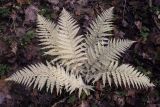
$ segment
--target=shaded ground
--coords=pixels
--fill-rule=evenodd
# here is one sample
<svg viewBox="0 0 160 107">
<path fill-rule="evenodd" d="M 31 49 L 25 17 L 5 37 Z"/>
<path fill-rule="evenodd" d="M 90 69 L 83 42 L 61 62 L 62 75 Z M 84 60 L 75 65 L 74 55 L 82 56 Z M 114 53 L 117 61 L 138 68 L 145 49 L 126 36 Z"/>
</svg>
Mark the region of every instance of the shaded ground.
<svg viewBox="0 0 160 107">
<path fill-rule="evenodd" d="M 0 106 L 5 107 L 50 107 L 53 105 L 55 107 L 99 107 L 160 107 L 160 39 L 160 0 L 92 0 L 11 0 L 0 0 L 0 78 L 1 76 L 0 85 Z M 150 77 L 156 86 L 154 89 L 143 90 L 119 89 L 107 87 L 103 90 L 98 90 L 92 94 L 87 98 L 84 96 L 83 100 L 78 99 L 75 93 L 68 97 L 68 92 L 58 97 L 55 93 L 51 94 L 44 91 L 39 92 L 39 91 L 16 84 L 6 83 L 3 80 L 10 75 L 19 69 L 29 64 L 38 62 L 43 61 L 49 57 L 41 57 L 42 52 L 39 49 L 38 42 L 35 37 L 36 35 L 35 31 L 36 25 L 36 14 L 37 12 L 52 20 L 57 21 L 58 16 L 63 7 L 67 9 L 74 17 L 78 22 L 82 28 L 80 32 L 85 32 L 85 29 L 88 25 L 95 17 L 95 16 L 111 6 L 115 6 L 115 18 L 114 23 L 115 27 L 113 32 L 116 38 L 126 38 L 137 41 L 137 43 L 129 49 L 122 59 L 122 62 L 132 64 L 144 73 Z"/>
</svg>

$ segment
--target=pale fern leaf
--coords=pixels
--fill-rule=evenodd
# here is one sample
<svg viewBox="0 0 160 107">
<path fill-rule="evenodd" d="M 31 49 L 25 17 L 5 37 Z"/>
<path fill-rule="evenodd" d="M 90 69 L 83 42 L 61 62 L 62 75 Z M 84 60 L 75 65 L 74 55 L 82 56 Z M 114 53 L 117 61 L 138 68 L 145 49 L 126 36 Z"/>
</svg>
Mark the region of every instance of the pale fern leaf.
<svg viewBox="0 0 160 107">
<path fill-rule="evenodd" d="M 48 20 L 42 16 L 38 14 L 37 17 L 37 32 L 38 36 L 37 37 L 40 42 L 41 42 L 40 45 L 42 46 L 41 49 L 45 49 L 46 51 L 46 49 L 49 51 L 43 52 L 48 55 L 53 55 L 53 56 L 57 55 L 57 46 L 56 48 L 57 36 L 58 35 L 57 30 L 58 29 L 55 24 L 55 23 Z"/>
<path fill-rule="evenodd" d="M 84 39 L 83 35 L 77 35 L 79 28 L 76 22 L 68 12 L 64 9 L 63 9 L 61 14 L 60 19 L 58 23 L 59 30 L 58 31 L 59 34 L 58 37 L 57 45 L 59 49 L 58 51 L 59 55 L 57 59 L 55 60 L 62 59 L 62 63 L 68 65 L 72 66 L 73 69 L 76 69 L 77 67 L 82 65 L 87 58 L 86 59 L 85 46 L 84 48 L 85 43 L 83 43 Z"/>
<path fill-rule="evenodd" d="M 61 94 L 63 87 L 67 92 L 71 92 L 70 93 L 76 90 L 79 90 L 79 96 L 81 95 L 82 91 L 86 92 L 87 96 L 89 94 L 89 90 L 93 90 L 92 87 L 85 84 L 82 79 L 81 76 L 76 76 L 73 74 L 71 74 L 62 67 L 58 65 L 57 66 L 53 66 L 48 63 L 47 65 L 41 64 L 43 63 L 37 63 L 39 64 L 31 65 L 29 66 L 12 75 L 8 78 L 5 80 L 10 81 L 14 81 L 18 83 L 22 84 L 29 87 L 33 85 L 34 89 L 35 88 L 37 87 L 40 91 L 46 84 L 46 90 L 49 91 L 49 89 L 52 94 L 54 87 L 56 87 L 57 93 L 57 94 Z"/>
<path fill-rule="evenodd" d="M 107 38 L 107 36 L 111 36 L 112 34 L 108 32 L 112 30 L 113 30 L 112 19 L 113 21 L 113 7 L 110 8 L 103 12 L 99 15 L 97 17 L 90 25 L 90 27 L 88 27 L 89 34 L 85 36 L 87 37 L 86 39 L 86 43 L 87 41 L 88 46 L 92 46 L 98 42 L 99 41 L 105 41 L 109 40 Z"/>
<path fill-rule="evenodd" d="M 111 62 L 109 61 L 115 61 L 119 60 L 119 59 L 123 53 L 125 53 L 128 48 L 135 42 L 130 40 L 116 39 L 112 39 L 108 41 L 108 46 L 104 46 L 100 44 L 102 43 L 98 42 L 98 44 L 93 46 L 94 47 L 89 47 L 87 50 L 88 63 L 92 66 L 100 70 L 102 64 L 105 65 L 109 65 L 107 64 Z"/>
<path fill-rule="evenodd" d="M 111 62 L 109 66 L 108 67 L 104 67 L 105 69 L 96 74 L 92 76 L 91 76 L 90 80 L 91 78 L 93 79 L 93 83 L 94 83 L 100 79 L 102 78 L 103 84 L 105 85 L 108 80 L 109 85 L 113 84 L 114 83 L 118 88 L 118 86 L 123 87 L 123 86 L 126 87 L 143 88 L 147 88 L 155 85 L 152 84 L 154 83 L 151 83 L 148 77 L 144 75 L 139 72 L 133 67 L 127 64 L 123 64 L 119 66 L 118 67 L 118 62 Z"/>
</svg>

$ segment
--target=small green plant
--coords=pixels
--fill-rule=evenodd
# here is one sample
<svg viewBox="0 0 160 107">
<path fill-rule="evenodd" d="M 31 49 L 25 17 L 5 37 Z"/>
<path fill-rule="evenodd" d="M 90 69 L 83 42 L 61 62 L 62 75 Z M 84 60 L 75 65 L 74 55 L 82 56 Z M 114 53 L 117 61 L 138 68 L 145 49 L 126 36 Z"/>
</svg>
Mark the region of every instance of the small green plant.
<svg viewBox="0 0 160 107">
<path fill-rule="evenodd" d="M 7 72 L 9 71 L 9 66 L 8 66 L 5 64 L 0 64 L 0 76 L 2 76 Z"/>
<path fill-rule="evenodd" d="M 47 19 L 51 19 L 51 10 L 47 7 L 49 6 L 44 6 L 42 10 L 41 8 L 40 14 L 44 15 Z"/>
<path fill-rule="evenodd" d="M 6 79 L 8 81 L 14 81 L 25 85 L 29 87 L 32 86 L 41 90 L 46 86 L 46 90 L 52 93 L 55 86 L 57 94 L 61 94 L 63 89 L 70 93 L 70 94 L 74 91 L 78 92 L 78 97 L 85 95 L 84 98 L 88 95 L 94 90 L 94 85 L 97 81 L 101 80 L 104 87 L 108 84 L 110 86 L 122 87 L 127 88 L 135 88 L 139 89 L 142 88 L 146 88 L 154 86 L 154 84 L 150 82 L 149 78 L 130 65 L 128 64 L 120 64 L 119 60 L 122 55 L 135 41 L 121 39 L 117 39 L 111 38 L 112 35 L 110 31 L 113 30 L 112 19 L 113 21 L 113 7 L 103 12 L 92 22 L 87 29 L 89 31 L 85 34 L 78 35 L 79 27 L 77 23 L 67 11 L 63 9 L 57 24 L 48 20 L 41 15 L 37 15 L 37 30 L 38 38 L 41 43 L 40 44 L 44 50 L 44 55 L 49 55 L 54 57 L 51 61 L 47 61 L 46 64 L 41 63 L 33 64 L 23 69 Z"/>
<path fill-rule="evenodd" d="M 1 8 L 0 6 L 0 17 L 5 18 L 3 17 L 8 17 L 10 14 L 10 12 L 8 8 Z"/>
<path fill-rule="evenodd" d="M 140 35 L 145 39 L 143 40 L 147 40 L 147 38 L 149 34 L 150 31 L 147 27 L 143 26 L 140 32 Z"/>
<path fill-rule="evenodd" d="M 22 45 L 24 46 L 31 42 L 31 41 L 35 36 L 35 31 L 33 30 L 29 31 L 28 31 L 22 39 L 21 42 Z"/>
</svg>

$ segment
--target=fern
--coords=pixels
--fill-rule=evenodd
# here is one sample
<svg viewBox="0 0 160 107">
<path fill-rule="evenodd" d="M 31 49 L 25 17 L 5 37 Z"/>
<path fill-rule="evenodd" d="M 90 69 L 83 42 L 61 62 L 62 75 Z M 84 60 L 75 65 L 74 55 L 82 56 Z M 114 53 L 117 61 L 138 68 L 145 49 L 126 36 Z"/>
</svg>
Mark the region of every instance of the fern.
<svg viewBox="0 0 160 107">
<path fill-rule="evenodd" d="M 37 15 L 37 20 L 38 18 L 37 23 L 37 32 L 38 36 L 36 37 L 40 38 L 38 40 L 42 43 L 40 44 L 42 47 L 42 49 L 50 49 L 46 52 L 44 53 L 47 55 L 52 55 L 54 56 L 57 52 L 56 44 L 57 38 L 56 40 L 57 36 L 58 33 L 57 30 L 55 23 L 50 21 L 46 19 L 42 16 L 41 15 Z"/>
<path fill-rule="evenodd" d="M 130 40 L 116 39 L 118 40 L 114 39 L 110 39 L 112 40 L 108 40 L 108 44 L 107 46 L 103 46 L 99 41 L 96 46 L 95 44 L 94 47 L 90 47 L 87 49 L 88 63 L 93 67 L 97 68 L 101 68 L 101 64 L 106 65 L 110 64 L 110 61 L 117 61 L 126 50 L 135 42 Z"/>
<path fill-rule="evenodd" d="M 63 8 L 61 15 L 60 13 L 60 18 L 57 24 L 46 19 L 42 15 L 37 15 L 37 30 L 38 38 L 41 43 L 40 44 L 44 50 L 44 54 L 54 56 L 52 61 L 46 65 L 41 63 L 31 65 L 15 73 L 5 80 L 10 81 L 14 81 L 21 84 L 28 86 L 28 87 L 33 86 L 33 88 L 37 88 L 41 91 L 45 86 L 47 91 L 53 92 L 55 86 L 57 94 L 62 93 L 62 89 L 64 89 L 68 92 L 72 93 L 73 91 L 78 90 L 79 98 L 83 90 L 88 96 L 93 87 L 84 83 L 85 81 L 94 83 L 99 80 L 102 79 L 104 87 L 107 82 L 110 86 L 114 84 L 118 87 L 141 88 L 146 88 L 154 86 L 150 81 L 149 78 L 142 74 L 137 70 L 133 67 L 128 64 L 119 64 L 118 61 L 120 58 L 126 51 L 135 41 L 120 39 L 110 39 L 107 37 L 112 35 L 110 31 L 113 29 L 112 21 L 113 17 L 113 7 L 100 14 L 88 27 L 88 31 L 86 37 L 82 35 L 78 35 L 79 27 L 77 23 L 67 11 Z"/>
<path fill-rule="evenodd" d="M 66 64 L 67 65 L 74 66 L 71 68 L 75 69 L 79 66 L 81 66 L 87 58 L 86 57 L 85 49 L 84 47 L 85 43 L 82 43 L 84 39 L 83 36 L 84 35 L 77 36 L 77 34 L 79 30 L 79 28 L 77 24 L 76 26 L 76 22 L 71 16 L 64 8 L 63 10 L 58 24 L 59 29 L 58 32 L 59 32 L 57 44 L 58 44 L 59 52 L 58 50 L 59 55 L 57 59 L 63 59 L 62 63 Z"/>
<path fill-rule="evenodd" d="M 88 45 L 89 46 L 93 46 L 99 41 L 107 42 L 108 40 L 107 36 L 111 36 L 112 34 L 107 32 L 111 31 L 113 29 L 112 25 L 113 21 L 112 23 L 113 15 L 113 7 L 111 7 L 111 8 L 101 13 L 103 14 L 99 15 L 98 15 L 96 19 L 94 19 L 96 20 L 91 22 L 93 23 L 91 23 L 89 28 L 88 26 L 88 32 L 89 34 L 87 36 L 86 41 Z"/>
<path fill-rule="evenodd" d="M 5 80 L 11 80 L 21 84 L 25 85 L 29 87 L 33 85 L 33 88 L 37 88 L 36 87 L 40 90 L 46 85 L 46 90 L 49 91 L 49 88 L 51 93 L 53 92 L 54 87 L 56 87 L 57 93 L 57 94 L 59 93 L 61 94 L 63 88 L 65 88 L 65 90 L 71 93 L 75 90 L 78 89 L 79 91 L 79 97 L 81 94 L 83 90 L 88 96 L 89 92 L 88 89 L 92 89 L 92 87 L 90 86 L 85 85 L 81 77 L 82 76 L 76 77 L 75 75 L 71 74 L 67 71 L 62 67 L 58 65 L 56 66 L 52 66 L 51 64 L 47 63 L 47 65 L 41 64 L 43 63 L 37 63 L 39 64 L 31 65 L 23 69 L 18 72 L 17 72 L 10 77 Z"/>
<path fill-rule="evenodd" d="M 123 64 L 119 66 L 118 67 L 118 62 L 111 62 L 109 66 L 104 66 L 103 71 L 99 71 L 97 74 L 93 75 L 89 78 L 87 79 L 93 79 L 92 83 L 93 82 L 94 83 L 100 79 L 101 77 L 102 79 L 104 87 L 106 83 L 107 80 L 110 86 L 111 86 L 112 81 L 114 82 L 117 87 L 119 87 L 117 86 L 123 87 L 122 85 L 123 83 L 124 87 L 129 87 L 129 89 L 132 85 L 132 87 L 136 87 L 137 89 L 140 88 L 145 88 L 149 87 L 154 86 L 153 84 L 149 82 L 150 80 L 145 76 L 139 72 L 133 67 L 127 64 Z"/>
</svg>

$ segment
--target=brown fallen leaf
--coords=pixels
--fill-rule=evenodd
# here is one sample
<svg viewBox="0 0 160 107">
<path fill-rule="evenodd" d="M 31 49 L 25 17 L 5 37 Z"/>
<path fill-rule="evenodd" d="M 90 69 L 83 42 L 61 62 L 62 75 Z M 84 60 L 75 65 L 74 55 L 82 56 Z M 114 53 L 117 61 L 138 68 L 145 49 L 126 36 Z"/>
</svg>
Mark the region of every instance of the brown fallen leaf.
<svg viewBox="0 0 160 107">
<path fill-rule="evenodd" d="M 139 21 L 135 21 L 135 24 L 138 30 L 139 28 L 140 32 L 142 28 L 142 22 L 138 20 Z"/>
<path fill-rule="evenodd" d="M 25 56 L 27 60 L 30 60 L 35 57 L 38 53 L 37 54 L 38 50 L 37 52 L 37 47 L 32 44 L 31 43 L 28 47 L 27 45 L 27 49 L 25 55 Z"/>
<path fill-rule="evenodd" d="M 18 4 L 19 2 L 20 5 L 25 4 L 29 4 L 30 2 L 30 0 L 16 0 Z"/>
<path fill-rule="evenodd" d="M 5 99 L 6 100 L 12 99 L 9 93 L 9 88 L 7 84 L 4 80 L 1 79 L 0 82 L 0 105 L 4 103 Z"/>
<path fill-rule="evenodd" d="M 120 38 L 124 38 L 125 33 L 115 28 L 114 29 L 114 33 L 115 37 Z"/>
<path fill-rule="evenodd" d="M 90 107 L 89 103 L 86 101 L 82 100 L 82 101 L 79 107 Z"/>
<path fill-rule="evenodd" d="M 3 53 L 7 50 L 7 47 L 4 41 L 0 40 L 0 56 L 4 54 Z"/>
<path fill-rule="evenodd" d="M 82 6 L 87 6 L 88 0 L 79 0 L 76 2 Z"/>
<path fill-rule="evenodd" d="M 16 11 L 13 11 L 10 16 L 13 22 L 15 22 L 16 18 L 17 18 L 17 14 Z"/>
<path fill-rule="evenodd" d="M 26 32 L 25 28 L 23 27 L 19 27 L 15 29 L 16 36 L 19 37 L 24 36 Z"/>
<path fill-rule="evenodd" d="M 135 90 L 129 90 L 127 91 L 126 102 L 131 105 L 135 105 L 136 98 L 135 97 Z"/>
<path fill-rule="evenodd" d="M 36 22 L 37 15 L 38 9 L 36 6 L 32 5 L 30 5 L 30 7 L 29 5 L 25 11 L 25 19 L 24 23 L 28 25 L 34 23 L 32 22 Z"/>
<path fill-rule="evenodd" d="M 11 47 L 11 53 L 12 51 L 15 55 L 17 52 L 17 48 L 18 50 L 17 46 L 17 42 L 15 41 L 13 41 L 10 47 Z"/>
<path fill-rule="evenodd" d="M 57 0 L 48 0 L 48 2 L 54 5 L 56 5 L 61 1 Z"/>
<path fill-rule="evenodd" d="M 149 37 L 149 41 L 150 39 L 152 43 L 156 45 L 160 45 L 160 34 L 158 33 L 154 33 L 150 35 L 152 36 Z"/>
</svg>

